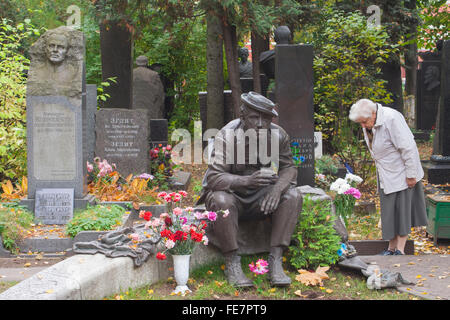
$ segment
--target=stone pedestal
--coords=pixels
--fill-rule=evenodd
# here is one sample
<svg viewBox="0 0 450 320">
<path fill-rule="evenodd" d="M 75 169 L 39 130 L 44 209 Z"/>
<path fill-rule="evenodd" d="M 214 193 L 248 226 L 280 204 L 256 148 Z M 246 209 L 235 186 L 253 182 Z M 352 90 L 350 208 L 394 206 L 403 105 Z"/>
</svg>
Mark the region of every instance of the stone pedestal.
<svg viewBox="0 0 450 320">
<path fill-rule="evenodd" d="M 275 47 L 275 66 L 276 96 L 279 116 L 278 123 L 289 135 L 292 143 L 298 143 L 299 153 L 303 160 L 298 169 L 298 185 L 307 185 L 314 186 L 314 130 L 313 87 L 313 47 L 310 45 L 288 45 L 282 44 Z"/>
</svg>

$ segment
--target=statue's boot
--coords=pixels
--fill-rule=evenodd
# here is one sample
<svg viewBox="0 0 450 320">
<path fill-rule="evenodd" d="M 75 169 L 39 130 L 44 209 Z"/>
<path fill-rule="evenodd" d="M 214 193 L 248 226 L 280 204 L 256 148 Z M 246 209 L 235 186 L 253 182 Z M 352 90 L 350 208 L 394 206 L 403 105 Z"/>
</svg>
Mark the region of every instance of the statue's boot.
<svg viewBox="0 0 450 320">
<path fill-rule="evenodd" d="M 241 263 L 241 258 L 235 251 L 225 255 L 225 267 L 224 271 L 228 282 L 232 285 L 236 287 L 249 287 L 253 286 L 253 282 L 247 278 L 242 270 Z"/>
<path fill-rule="evenodd" d="M 268 274 L 271 286 L 289 286 L 291 283 L 291 278 L 285 274 L 282 265 L 282 257 L 283 247 L 272 247 L 269 254 L 268 260 L 269 268 L 269 272 Z"/>
</svg>

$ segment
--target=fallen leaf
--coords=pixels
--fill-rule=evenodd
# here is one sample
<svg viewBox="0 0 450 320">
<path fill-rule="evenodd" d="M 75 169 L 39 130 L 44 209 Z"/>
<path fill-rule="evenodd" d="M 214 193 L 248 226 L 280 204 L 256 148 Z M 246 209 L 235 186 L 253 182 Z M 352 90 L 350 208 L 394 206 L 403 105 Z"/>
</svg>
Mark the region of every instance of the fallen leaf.
<svg viewBox="0 0 450 320">
<path fill-rule="evenodd" d="M 322 277 L 316 273 L 311 272 L 302 269 L 297 271 L 301 273 L 295 277 L 296 280 L 308 286 L 311 285 L 311 286 L 322 285 Z"/>
<path fill-rule="evenodd" d="M 417 275 L 416 278 L 417 279 L 423 278 L 422 277 L 421 275 Z"/>
<path fill-rule="evenodd" d="M 51 294 L 49 293 L 53 293 L 55 291 L 51 289 L 48 290 L 47 290 L 44 292 Z"/>
<path fill-rule="evenodd" d="M 303 295 L 301 292 L 301 290 L 298 290 L 294 292 L 295 295 L 305 298 L 307 297 L 307 295 Z"/>
<path fill-rule="evenodd" d="M 334 291 L 331 289 L 326 289 L 325 291 L 329 294 L 330 294 Z"/>
<path fill-rule="evenodd" d="M 31 265 L 31 263 L 26 263 L 25 262 L 24 267 L 30 267 Z"/>
<path fill-rule="evenodd" d="M 348 282 L 347 282 L 344 284 L 348 287 L 350 287 L 352 285 Z"/>
</svg>

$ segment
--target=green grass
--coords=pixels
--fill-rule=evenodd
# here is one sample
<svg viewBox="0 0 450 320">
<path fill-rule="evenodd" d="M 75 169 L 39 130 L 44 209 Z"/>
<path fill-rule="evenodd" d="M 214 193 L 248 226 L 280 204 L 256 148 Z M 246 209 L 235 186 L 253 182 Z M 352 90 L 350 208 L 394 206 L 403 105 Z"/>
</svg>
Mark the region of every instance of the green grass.
<svg viewBox="0 0 450 320">
<path fill-rule="evenodd" d="M 227 283 L 223 270 L 223 262 L 219 261 L 214 263 L 208 264 L 191 271 L 188 287 L 193 291 L 183 296 L 176 296 L 170 294 L 176 285 L 172 278 L 150 285 L 117 293 L 105 298 L 105 300 L 113 300 L 117 299 L 126 300 L 200 300 L 223 299 L 267 299 L 280 300 L 305 298 L 306 299 L 335 299 L 344 300 L 348 299 L 365 300 L 403 300 L 418 299 L 406 293 L 401 293 L 394 289 L 371 290 L 366 287 L 366 278 L 358 272 L 346 272 L 336 267 L 332 267 L 327 273 L 330 279 L 324 281 L 322 287 L 316 286 L 307 286 L 295 280 L 297 273 L 296 269 L 287 271 L 292 280 L 291 286 L 283 288 L 271 287 L 265 275 L 259 294 L 255 288 L 247 289 L 237 289 Z M 260 258 L 267 259 L 267 255 L 241 257 L 244 272 L 250 279 L 253 275 L 247 267 L 249 263 Z M 295 294 L 300 292 L 304 297 Z"/>
<path fill-rule="evenodd" d="M 12 282 L 0 282 L 0 293 L 5 291 L 11 287 L 17 284 L 19 282 L 15 281 L 10 281 Z"/>
<path fill-rule="evenodd" d="M 354 215 L 348 219 L 348 226 L 347 230 L 349 234 L 351 233 L 355 235 L 354 237 L 349 237 L 353 240 L 372 240 L 381 239 L 381 230 L 377 227 L 380 217 L 379 213 L 374 213 L 374 214 L 362 216 Z"/>
</svg>

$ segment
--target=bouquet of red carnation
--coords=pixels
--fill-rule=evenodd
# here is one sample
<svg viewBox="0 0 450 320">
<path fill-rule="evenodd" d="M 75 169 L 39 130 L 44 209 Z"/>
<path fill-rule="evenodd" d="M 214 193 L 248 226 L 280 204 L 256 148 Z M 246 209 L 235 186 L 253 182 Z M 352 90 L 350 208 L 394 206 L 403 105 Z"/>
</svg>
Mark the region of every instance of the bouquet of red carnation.
<svg viewBox="0 0 450 320">
<path fill-rule="evenodd" d="M 183 191 L 169 193 L 161 192 L 157 196 L 168 203 L 168 212 L 152 218 L 147 215 L 149 219 L 145 226 L 154 233 L 160 235 L 165 248 L 162 252 L 158 252 L 156 256 L 160 261 L 166 259 L 165 251 L 167 251 L 173 255 L 185 255 L 192 254 L 194 247 L 198 243 L 208 244 L 208 239 L 205 230 L 209 221 L 215 221 L 217 217 L 217 212 L 207 212 L 202 214 L 194 213 L 194 209 L 190 207 L 182 209 L 181 205 L 183 198 L 187 197 L 187 193 Z M 228 210 L 218 212 L 225 217 L 229 214 Z M 141 215 L 144 217 L 145 213 Z"/>
</svg>

